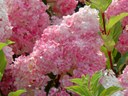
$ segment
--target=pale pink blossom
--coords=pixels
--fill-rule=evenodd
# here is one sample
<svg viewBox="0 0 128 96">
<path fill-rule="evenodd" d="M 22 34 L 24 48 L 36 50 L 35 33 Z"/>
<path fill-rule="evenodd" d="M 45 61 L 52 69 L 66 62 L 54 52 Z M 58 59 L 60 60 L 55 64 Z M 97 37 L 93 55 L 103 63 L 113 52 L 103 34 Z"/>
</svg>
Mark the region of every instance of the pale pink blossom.
<svg viewBox="0 0 128 96">
<path fill-rule="evenodd" d="M 15 77 L 14 85 L 15 85 L 17 89 L 25 88 L 29 88 L 30 87 L 34 88 L 38 87 L 36 88 L 43 86 L 41 85 L 45 86 L 45 85 L 49 79 L 47 76 L 46 77 L 43 69 L 41 70 L 40 66 L 38 66 L 36 62 L 38 62 L 32 57 L 28 57 L 22 56 L 18 58 L 17 58 L 15 62 L 14 61 L 14 65 L 11 65 L 12 69 L 12 75 L 14 79 Z"/>
<path fill-rule="evenodd" d="M 13 31 L 12 35 L 11 40 L 15 41 L 15 43 L 12 47 L 15 53 L 17 54 L 28 53 L 32 52 L 32 49 L 36 40 L 40 38 L 41 34 L 42 34 L 44 29 L 48 26 L 50 21 L 49 22 L 49 17 L 47 13 L 45 11 L 47 10 L 47 6 L 43 4 L 44 3 L 40 0 L 6 0 L 6 1 L 8 8 L 9 19 L 13 27 Z"/>
<path fill-rule="evenodd" d="M 12 28 L 8 19 L 7 7 L 4 0 L 0 0 L 0 42 L 4 42 L 8 39 L 9 39 L 12 33 L 12 29 L 11 31 Z"/>
<path fill-rule="evenodd" d="M 86 6 L 77 13 L 72 14 L 74 15 L 64 17 L 61 24 L 52 26 L 45 29 L 42 35 L 42 38 L 36 42 L 35 46 L 31 55 L 32 55 L 35 57 L 39 57 L 37 61 L 41 64 L 43 64 L 42 68 L 49 71 L 49 68 L 51 69 L 50 71 L 54 73 L 55 74 L 59 74 L 64 73 L 69 71 L 70 69 L 75 68 L 75 73 L 79 71 L 80 71 L 81 74 L 79 74 L 80 77 L 80 75 L 89 73 L 92 74 L 94 72 L 103 68 L 105 68 L 105 62 L 106 60 L 104 55 L 101 51 L 100 53 L 100 47 L 103 43 L 100 37 L 97 32 L 98 32 L 99 28 L 98 17 L 98 13 L 97 11 Z"/>
</svg>

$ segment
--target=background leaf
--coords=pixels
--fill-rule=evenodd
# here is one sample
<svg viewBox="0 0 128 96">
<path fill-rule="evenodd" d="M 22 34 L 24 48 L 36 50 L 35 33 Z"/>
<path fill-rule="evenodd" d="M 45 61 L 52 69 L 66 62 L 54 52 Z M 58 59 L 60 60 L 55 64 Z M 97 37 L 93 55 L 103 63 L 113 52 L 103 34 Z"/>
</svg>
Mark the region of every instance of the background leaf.
<svg viewBox="0 0 128 96">
<path fill-rule="evenodd" d="M 5 55 L 3 51 L 4 50 L 0 50 L 0 80 L 1 80 L 6 66 L 7 62 Z"/>
<path fill-rule="evenodd" d="M 111 86 L 113 87 L 110 87 L 106 89 L 103 91 L 102 92 L 100 95 L 101 96 L 110 96 L 116 92 L 121 90 L 122 88 L 115 86 Z"/>
<path fill-rule="evenodd" d="M 5 46 L 15 43 L 13 42 L 9 40 L 8 40 L 4 43 L 0 42 L 0 50 L 2 50 Z"/>
<path fill-rule="evenodd" d="M 90 5 L 92 6 L 90 7 L 97 9 L 102 12 L 103 12 L 107 9 L 110 4 L 111 4 L 112 0 L 90 0 L 91 3 L 88 2 L 85 4 Z"/>
<path fill-rule="evenodd" d="M 124 12 L 126 13 L 122 13 L 116 16 L 111 17 L 108 22 L 106 26 L 107 30 L 109 30 L 118 22 L 125 17 L 128 16 L 128 13 Z"/>
<path fill-rule="evenodd" d="M 15 92 L 11 92 L 7 95 L 10 96 L 19 96 L 27 91 L 23 90 L 18 90 Z"/>
</svg>

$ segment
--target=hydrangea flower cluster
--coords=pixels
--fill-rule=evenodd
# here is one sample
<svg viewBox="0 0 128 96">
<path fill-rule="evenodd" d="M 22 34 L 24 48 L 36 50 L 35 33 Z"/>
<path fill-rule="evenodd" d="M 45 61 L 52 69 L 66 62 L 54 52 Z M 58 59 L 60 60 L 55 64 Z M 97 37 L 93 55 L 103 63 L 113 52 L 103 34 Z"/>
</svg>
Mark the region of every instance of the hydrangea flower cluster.
<svg viewBox="0 0 128 96">
<path fill-rule="evenodd" d="M 15 41 L 15 43 L 12 47 L 15 54 L 29 53 L 31 52 L 33 47 L 36 40 L 40 38 L 40 37 L 43 32 L 43 31 L 49 24 L 50 23 L 48 14 L 45 11 L 47 10 L 47 6 L 43 4 L 44 3 L 40 0 L 6 0 L 7 5 L 8 9 L 9 19 L 13 27 L 13 31 L 12 35 L 11 40 Z"/>
<path fill-rule="evenodd" d="M 123 12 L 128 12 L 128 0 L 113 0 L 112 4 L 111 4 L 107 10 L 107 11 L 106 13 L 109 19 L 111 16 L 115 16 Z M 128 17 L 127 17 L 123 19 L 122 24 L 125 28 L 126 25 L 128 25 Z M 115 10 L 116 10 L 116 11 L 115 12 Z"/>
<path fill-rule="evenodd" d="M 18 90 L 20 88 L 32 89 L 36 90 L 36 88 L 41 88 L 39 89 L 44 90 L 47 83 L 50 79 L 47 74 L 52 73 L 57 76 L 57 79 L 60 84 L 58 89 L 57 87 L 57 91 L 53 90 L 55 91 L 50 90 L 50 94 L 56 93 L 56 96 L 61 96 L 61 94 L 65 94 L 65 96 L 68 96 L 66 92 L 65 87 L 70 85 L 73 83 L 70 83 L 69 79 L 75 77 L 81 77 L 82 74 L 88 74 L 92 75 L 94 72 L 105 68 L 105 65 L 106 59 L 104 55 L 100 50 L 100 45 L 101 47 L 103 43 L 100 37 L 97 32 L 99 31 L 98 12 L 94 9 L 89 8 L 91 7 L 86 6 L 85 7 L 80 9 L 79 12 L 75 13 L 72 15 L 65 16 L 60 24 L 56 25 L 50 26 L 43 31 L 42 37 L 38 40 L 37 40 L 32 53 L 28 56 L 21 56 L 17 59 L 16 60 L 12 66 L 11 64 L 13 78 L 15 78 L 14 84 Z M 39 90 L 39 94 L 43 94 L 46 92 L 40 93 L 40 91 Z"/>
<path fill-rule="evenodd" d="M 29 57 L 21 56 L 19 58 L 18 57 L 14 63 L 15 64 L 11 66 L 13 66 L 13 71 L 12 75 L 15 77 L 12 77 L 16 79 L 15 80 L 14 85 L 16 85 L 16 88 L 19 89 L 30 87 L 34 87 L 35 88 L 41 86 L 43 83 L 44 87 L 49 78 L 46 76 L 43 76 L 43 74 L 45 75 L 44 71 L 43 73 L 43 68 L 42 71 L 39 67 L 41 66 L 38 66 L 36 62 L 37 62 L 34 58 L 27 56 Z M 19 71 L 21 72 L 18 72 Z M 21 82 L 23 83 L 20 83 Z"/>
<path fill-rule="evenodd" d="M 97 16 L 98 12 L 96 10 L 90 9 L 90 8 L 86 6 L 85 8 L 81 9 L 80 10 L 78 13 L 74 13 L 73 15 L 69 16 L 69 15 L 64 17 L 62 23 L 59 25 L 57 25 L 51 26 L 44 30 L 43 35 L 42 33 L 42 38 L 36 42 L 35 46 L 31 55 L 40 57 L 38 61 L 41 63 L 39 64 L 43 64 L 43 67 L 46 66 L 45 70 L 48 71 L 51 66 L 51 72 L 53 72 L 55 74 L 59 74 L 67 72 L 70 68 L 76 68 L 79 66 L 80 69 L 83 68 L 83 70 L 87 68 L 88 68 L 87 72 L 85 72 L 86 74 L 88 73 L 92 74 L 94 70 L 97 71 L 95 70 L 101 69 L 105 67 L 105 59 L 104 55 L 100 52 L 100 47 L 103 43 L 97 32 L 98 32 L 99 28 L 98 20 Z M 93 69 L 89 69 L 89 65 L 91 68 L 95 68 Z M 96 66 L 100 64 L 102 66 L 98 67 L 100 66 Z M 93 25 L 95 27 L 92 27 L 92 23 Z M 91 67 L 94 66 L 96 67 Z M 100 59 L 100 63 L 99 61 Z"/>
<path fill-rule="evenodd" d="M 68 3 L 67 0 L 56 0 L 56 1 L 53 7 L 53 11 L 59 16 L 63 16 L 68 15 L 74 13 L 74 11 L 78 2 L 75 0 L 68 0 Z"/>
</svg>

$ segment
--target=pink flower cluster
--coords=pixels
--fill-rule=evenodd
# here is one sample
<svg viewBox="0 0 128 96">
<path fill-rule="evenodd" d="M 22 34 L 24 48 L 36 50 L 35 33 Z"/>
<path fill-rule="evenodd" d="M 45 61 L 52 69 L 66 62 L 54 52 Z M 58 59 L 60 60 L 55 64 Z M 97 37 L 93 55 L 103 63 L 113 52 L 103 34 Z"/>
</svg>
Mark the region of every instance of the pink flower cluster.
<svg viewBox="0 0 128 96">
<path fill-rule="evenodd" d="M 113 0 L 112 4 L 110 5 L 108 9 L 106 15 L 107 13 L 108 18 L 112 17 L 110 16 L 115 16 L 123 12 L 128 12 L 128 0 Z M 122 25 L 125 27 L 127 24 L 128 26 L 128 17 L 127 17 L 123 19 Z"/>
<path fill-rule="evenodd" d="M 42 37 L 38 40 L 37 40 L 32 53 L 28 56 L 21 56 L 17 59 L 16 60 L 12 66 L 11 64 L 13 78 L 15 78 L 14 84 L 18 90 L 20 88 L 32 89 L 41 88 L 43 93 L 38 92 L 41 94 L 44 94 L 44 89 L 50 79 L 48 78 L 47 74 L 51 73 L 51 72 L 58 77 L 58 82 L 60 82 L 60 85 L 58 89 L 62 90 L 60 91 L 53 91 L 53 93 L 56 93 L 56 96 L 63 96 L 60 94 L 65 94 L 65 96 L 68 96 L 64 88 L 67 86 L 71 85 L 73 83 L 70 83 L 69 79 L 75 77 L 81 77 L 82 74 L 93 74 L 94 72 L 105 68 L 105 65 L 106 59 L 104 55 L 100 50 L 100 45 L 101 47 L 103 43 L 100 37 L 97 32 L 99 31 L 98 14 L 98 12 L 94 9 L 89 8 L 91 7 L 85 6 L 86 7 L 80 9 L 79 12 L 75 13 L 72 15 L 65 16 L 60 24 L 56 25 L 50 26 L 43 31 Z M 49 92 L 52 92 L 52 88 L 51 91 Z"/>
<path fill-rule="evenodd" d="M 57 15 L 62 16 L 68 15 L 74 13 L 74 11 L 78 2 L 75 0 L 67 0 L 69 1 L 65 0 L 56 0 L 56 1 L 53 7 L 53 10 Z"/>
<path fill-rule="evenodd" d="M 116 47 L 120 53 L 121 52 L 123 54 L 127 52 L 128 52 L 128 33 L 125 29 L 121 35 L 120 34 L 119 40 L 116 46 Z"/>
<path fill-rule="evenodd" d="M 32 52 L 32 49 L 36 40 L 40 38 L 40 37 L 43 32 L 43 31 L 49 24 L 50 23 L 48 14 L 45 12 L 47 8 L 47 6 L 45 6 L 41 0 L 5 0 L 7 4 L 9 17 L 10 22 L 13 27 L 13 31 L 12 35 L 11 40 L 15 41 L 15 45 L 12 46 L 13 50 L 16 54 L 28 53 Z"/>
<path fill-rule="evenodd" d="M 17 89 L 26 88 L 30 88 L 28 87 L 32 88 L 30 87 L 34 88 L 42 86 L 42 83 L 45 87 L 45 85 L 49 79 L 47 76 L 42 76 L 45 75 L 45 74 L 43 69 L 41 70 L 40 66 L 36 65 L 38 64 L 36 60 L 32 57 L 19 56 L 21 57 L 17 58 L 15 62 L 14 61 L 14 65 L 11 65 L 13 70 L 12 74 L 13 78 L 15 78 L 14 86 L 15 84 Z M 20 83 L 21 82 L 23 83 Z"/>
<path fill-rule="evenodd" d="M 44 65 L 41 67 L 45 67 L 45 70 L 49 72 L 49 70 L 55 74 L 59 74 L 64 73 L 68 71 L 72 68 L 78 68 L 77 71 L 73 71 L 76 73 L 77 73 L 79 69 L 83 68 L 83 70 L 87 68 L 89 68 L 87 70 L 81 73 L 81 74 L 86 73 L 84 74 L 90 73 L 91 75 L 94 71 L 99 70 L 105 67 L 105 59 L 104 55 L 100 52 L 100 47 L 102 44 L 103 43 L 97 32 L 98 32 L 99 25 L 98 23 L 97 14 L 98 14 L 96 10 L 90 9 L 90 8 L 86 6 L 85 8 L 81 9 L 80 10 L 78 13 L 74 13 L 73 15 L 64 17 L 64 19 L 60 25 L 57 25 L 51 26 L 44 30 L 43 35 L 42 33 L 42 38 L 36 42 L 35 46 L 32 53 L 33 56 L 38 56 L 38 62 Z M 101 65 L 102 66 L 97 66 L 97 65 Z"/>
</svg>

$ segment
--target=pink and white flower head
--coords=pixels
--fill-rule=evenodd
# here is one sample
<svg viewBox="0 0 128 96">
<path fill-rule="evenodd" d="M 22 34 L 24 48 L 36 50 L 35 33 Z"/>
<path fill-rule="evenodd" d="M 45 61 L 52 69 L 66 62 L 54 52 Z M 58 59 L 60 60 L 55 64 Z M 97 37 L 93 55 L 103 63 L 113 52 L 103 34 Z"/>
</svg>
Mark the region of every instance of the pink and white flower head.
<svg viewBox="0 0 128 96">
<path fill-rule="evenodd" d="M 77 13 L 75 13 L 72 15 L 65 16 L 60 24 L 61 25 L 56 25 L 49 27 L 45 29 L 42 35 L 42 38 L 36 42 L 35 46 L 31 55 L 36 58 L 40 66 L 42 64 L 43 69 L 47 70 L 47 72 L 51 71 L 52 72 L 55 74 L 59 74 L 68 72 L 68 71 L 73 68 L 76 70 L 73 72 L 78 73 L 82 73 L 78 75 L 80 76 L 83 74 L 88 74 L 86 73 L 94 74 L 92 73 L 99 70 L 105 68 L 105 61 L 106 61 L 105 57 L 101 51 L 100 53 L 100 47 L 103 43 L 100 37 L 97 32 L 99 31 L 98 14 L 99 13 L 95 10 L 90 8 L 90 7 L 87 6 L 83 8 Z"/>
<path fill-rule="evenodd" d="M 106 14 L 109 19 L 111 16 L 115 16 L 119 14 L 124 12 L 128 12 L 128 0 L 113 0 L 112 4 L 111 4 L 107 10 Z M 123 19 L 122 24 L 125 28 L 126 25 L 128 25 L 128 17 L 127 17 Z"/>
<path fill-rule="evenodd" d="M 0 42 L 4 42 L 8 39 L 9 39 L 12 34 L 12 28 L 8 19 L 7 8 L 7 7 L 4 0 L 0 0 Z"/>
<path fill-rule="evenodd" d="M 81 77 L 81 75 L 86 74 L 93 74 L 94 72 L 105 68 L 106 64 L 105 66 L 106 59 L 104 55 L 100 50 L 100 46 L 104 45 L 102 40 L 98 34 L 99 29 L 98 12 L 94 9 L 89 8 L 91 7 L 85 6 L 84 8 L 80 9 L 80 11 L 71 15 L 65 16 L 62 21 L 59 25 L 56 25 L 50 26 L 43 31 L 42 37 L 38 40 L 37 40 L 32 53 L 28 56 L 21 56 L 17 59 L 16 60 L 12 66 L 12 73 L 15 80 L 14 84 L 18 90 L 20 88 L 25 88 L 29 85 L 31 85 L 31 89 L 32 88 L 43 86 L 44 87 L 49 79 L 46 75 L 52 72 L 55 75 L 60 75 L 59 83 L 60 82 L 61 83 L 59 88 L 64 88 L 67 86 L 71 85 L 68 80 L 69 79 L 72 77 Z M 66 94 L 66 96 L 68 96 L 64 89 L 63 90 L 59 90 L 56 94 L 58 94 L 56 96 L 65 96 L 64 95 L 61 94 Z M 71 74 L 71 77 L 67 74 L 67 73 Z"/>
<path fill-rule="evenodd" d="M 14 65 L 11 65 L 12 69 L 12 75 L 14 79 L 15 77 L 14 85 L 15 85 L 17 89 L 26 88 L 30 89 L 32 88 L 36 88 L 36 87 L 38 88 L 42 86 L 42 85 L 45 86 L 49 79 L 46 75 L 45 77 L 45 74 L 43 68 L 42 71 L 40 67 L 39 69 L 40 65 L 39 67 L 36 62 L 38 62 L 32 57 L 28 57 L 22 56 L 18 58 L 17 58 L 15 62 L 14 61 Z"/>
<path fill-rule="evenodd" d="M 28 53 L 32 52 L 32 49 L 36 40 L 40 38 L 41 34 L 42 34 L 44 29 L 48 26 L 50 21 L 49 22 L 49 17 L 47 13 L 45 11 L 47 10 L 47 6 L 43 4 L 44 3 L 40 0 L 6 0 L 6 1 L 8 8 L 9 19 L 13 27 L 13 31 L 12 35 L 11 40 L 15 41 L 14 47 L 13 45 L 12 47 L 13 49 L 16 54 Z"/>
<path fill-rule="evenodd" d="M 74 13 L 74 11 L 78 2 L 75 0 L 67 0 L 69 1 L 65 0 L 56 0 L 56 1 L 53 7 L 53 11 L 59 16 L 63 16 Z"/>
</svg>

